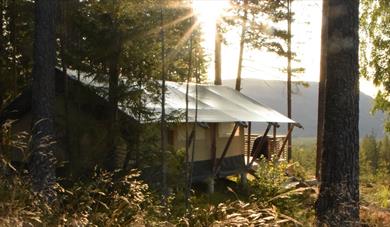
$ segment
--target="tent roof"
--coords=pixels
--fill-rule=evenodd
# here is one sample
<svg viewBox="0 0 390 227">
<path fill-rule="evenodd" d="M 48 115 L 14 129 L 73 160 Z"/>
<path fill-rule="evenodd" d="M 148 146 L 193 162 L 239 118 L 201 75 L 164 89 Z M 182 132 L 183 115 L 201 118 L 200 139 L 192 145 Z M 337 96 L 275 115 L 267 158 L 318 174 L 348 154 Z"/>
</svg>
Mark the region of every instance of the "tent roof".
<svg viewBox="0 0 390 227">
<path fill-rule="evenodd" d="M 237 122 L 241 121 L 260 122 L 289 123 L 297 123 L 275 110 L 252 99 L 233 89 L 232 88 L 220 85 L 198 84 L 198 109 L 197 122 Z M 186 107 L 186 83 L 166 82 L 166 113 L 169 114 L 175 111 L 185 111 Z M 189 86 L 189 101 L 188 105 L 189 113 L 189 122 L 195 122 L 196 86 L 192 82 Z M 158 115 L 161 111 L 161 103 L 149 103 L 147 107 L 154 110 Z M 185 121 L 185 119 L 180 119 L 181 123 Z"/>
<path fill-rule="evenodd" d="M 189 115 L 189 122 L 195 122 L 196 96 L 196 87 L 198 87 L 198 108 L 197 121 L 207 123 L 230 122 L 259 122 L 282 123 L 297 123 L 273 109 L 254 100 L 231 88 L 221 85 L 201 84 L 189 83 L 188 109 Z M 185 113 L 186 107 L 186 83 L 181 83 L 166 81 L 166 114 L 173 116 Z M 104 88 L 108 86 L 98 82 L 82 73 L 81 78 L 81 82 L 86 85 L 94 87 Z M 156 103 L 148 100 L 146 107 L 150 110 L 155 113 L 155 118 L 159 118 L 161 113 L 161 102 Z M 132 116 L 132 113 L 125 106 L 118 106 L 121 110 Z M 76 72 L 72 70 L 68 70 L 70 77 L 76 77 Z M 182 117 L 177 120 L 180 122 L 185 122 L 185 118 Z"/>
</svg>

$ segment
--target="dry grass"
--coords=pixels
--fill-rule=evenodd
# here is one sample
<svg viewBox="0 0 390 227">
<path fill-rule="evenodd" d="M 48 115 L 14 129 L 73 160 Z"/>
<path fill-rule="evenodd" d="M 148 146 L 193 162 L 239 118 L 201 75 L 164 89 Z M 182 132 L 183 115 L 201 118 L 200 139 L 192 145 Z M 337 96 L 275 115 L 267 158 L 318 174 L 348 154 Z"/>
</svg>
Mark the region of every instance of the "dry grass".
<svg viewBox="0 0 390 227">
<path fill-rule="evenodd" d="M 390 209 L 378 208 L 379 207 L 368 205 L 370 206 L 364 206 L 362 205 L 360 209 L 360 213 L 361 223 L 368 226 L 381 226 L 385 227 L 386 226 L 390 226 Z"/>
</svg>

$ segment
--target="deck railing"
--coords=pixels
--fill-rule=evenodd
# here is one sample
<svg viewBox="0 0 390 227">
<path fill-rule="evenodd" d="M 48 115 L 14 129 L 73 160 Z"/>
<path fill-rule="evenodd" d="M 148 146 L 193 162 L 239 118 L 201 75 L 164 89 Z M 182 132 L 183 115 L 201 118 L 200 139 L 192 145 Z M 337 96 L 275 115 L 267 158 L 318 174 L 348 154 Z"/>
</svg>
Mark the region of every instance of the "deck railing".
<svg viewBox="0 0 390 227">
<path fill-rule="evenodd" d="M 276 155 L 280 150 L 283 144 L 283 140 L 287 137 L 284 135 L 277 135 L 276 138 L 275 138 L 271 136 L 267 137 L 269 138 L 268 149 L 272 157 L 272 155 Z M 251 134 L 250 141 L 250 148 L 249 152 L 251 152 L 254 142 L 257 137 L 261 136 L 263 135 L 255 134 Z M 287 157 L 287 146 L 285 146 L 282 152 L 281 159 L 286 159 Z M 248 135 L 245 135 L 245 152 L 248 152 Z"/>
</svg>

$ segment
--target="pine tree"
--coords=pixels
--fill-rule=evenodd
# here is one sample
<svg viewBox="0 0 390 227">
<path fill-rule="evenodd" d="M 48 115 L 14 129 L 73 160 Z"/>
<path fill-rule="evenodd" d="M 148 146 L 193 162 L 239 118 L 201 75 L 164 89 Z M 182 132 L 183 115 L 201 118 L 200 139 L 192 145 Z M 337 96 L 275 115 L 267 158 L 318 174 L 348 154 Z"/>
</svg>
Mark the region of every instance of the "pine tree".
<svg viewBox="0 0 390 227">
<path fill-rule="evenodd" d="M 324 117 L 323 149 L 321 165 L 321 182 L 319 195 L 316 204 L 317 225 L 321 226 L 356 226 L 359 222 L 359 132 L 358 128 L 359 116 L 359 93 L 358 52 L 359 2 L 354 0 L 346 0 L 342 1 L 334 0 L 328 0 L 329 13 L 327 17 L 328 26 L 327 31 L 328 36 L 326 54 L 326 99 Z"/>
<path fill-rule="evenodd" d="M 390 174 L 390 143 L 389 136 L 387 135 L 385 135 L 382 140 L 381 142 L 380 153 L 380 160 L 383 160 L 387 169 L 388 174 Z"/>
<path fill-rule="evenodd" d="M 57 197 L 53 187 L 56 182 L 54 148 L 53 141 L 55 136 L 54 131 L 54 101 L 55 97 L 54 86 L 54 81 L 56 58 L 55 27 L 55 15 L 57 1 L 53 0 L 37 0 L 35 3 L 35 22 L 34 53 L 33 80 L 32 89 L 32 109 L 33 117 L 31 146 L 32 148 L 32 153 L 30 161 L 30 172 L 32 177 L 33 189 L 41 194 L 47 201 L 52 201 Z"/>
<path fill-rule="evenodd" d="M 378 145 L 374 133 L 369 134 L 371 135 L 367 135 L 363 138 L 361 146 L 361 154 L 363 154 L 369 164 L 370 168 L 370 172 L 375 175 L 379 166 L 379 162 L 380 156 L 379 158 L 380 153 Z"/>
</svg>

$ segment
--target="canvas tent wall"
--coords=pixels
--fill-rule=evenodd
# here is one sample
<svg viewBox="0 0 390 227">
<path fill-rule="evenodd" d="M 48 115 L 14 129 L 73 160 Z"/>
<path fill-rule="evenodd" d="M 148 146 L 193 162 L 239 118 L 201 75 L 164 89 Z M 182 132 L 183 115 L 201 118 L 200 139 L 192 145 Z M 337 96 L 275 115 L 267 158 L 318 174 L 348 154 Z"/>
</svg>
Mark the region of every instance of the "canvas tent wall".
<svg viewBox="0 0 390 227">
<path fill-rule="evenodd" d="M 210 148 L 212 147 L 212 131 L 210 127 L 215 127 L 216 124 L 213 126 L 211 124 L 209 128 L 205 128 L 198 125 L 196 129 L 196 138 L 191 145 L 195 145 L 193 169 L 193 181 L 202 181 L 213 174 L 213 166 L 214 164 L 213 155 Z M 245 168 L 244 155 L 244 135 L 243 131 L 237 130 L 227 151 L 226 156 L 222 161 L 220 170 L 218 173 L 219 178 L 242 172 Z M 216 133 L 215 154 L 216 158 L 222 157 L 221 156 L 234 126 L 234 123 L 224 122 L 226 123 L 219 123 L 217 127 Z M 173 149 L 185 149 L 186 140 L 185 123 L 177 123 L 171 130 L 170 136 L 172 137 L 171 142 Z M 189 123 L 189 130 L 192 130 L 194 123 Z M 189 150 L 193 150 L 191 146 Z"/>
</svg>

